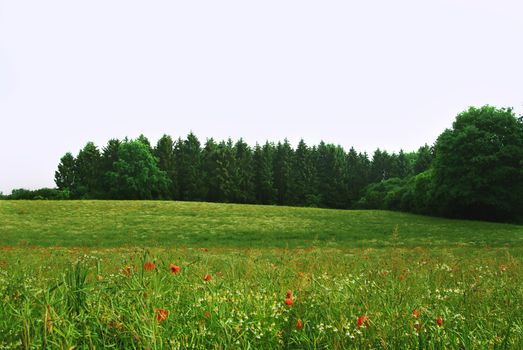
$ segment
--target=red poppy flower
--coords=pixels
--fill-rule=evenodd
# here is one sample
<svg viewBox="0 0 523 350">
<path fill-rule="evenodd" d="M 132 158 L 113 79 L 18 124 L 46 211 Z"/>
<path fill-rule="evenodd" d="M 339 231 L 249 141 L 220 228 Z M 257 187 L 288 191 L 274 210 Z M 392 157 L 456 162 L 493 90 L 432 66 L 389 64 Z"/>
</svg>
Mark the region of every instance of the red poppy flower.
<svg viewBox="0 0 523 350">
<path fill-rule="evenodd" d="M 156 265 L 152 262 L 146 262 L 144 265 L 144 270 L 148 271 L 152 270 L 155 270 L 156 269 Z"/>
<path fill-rule="evenodd" d="M 288 290 L 286 294 L 286 298 L 290 299 L 292 296 L 292 291 L 290 290 Z"/>
<path fill-rule="evenodd" d="M 178 274 L 176 273 L 180 272 L 181 268 L 182 267 L 172 264 L 170 264 L 170 269 L 172 274 Z"/>
<path fill-rule="evenodd" d="M 413 309 L 412 313 L 413 317 L 418 318 L 420 317 L 420 311 L 416 309 Z"/>
<path fill-rule="evenodd" d="M 369 322 L 368 324 L 369 319 L 367 315 L 361 315 L 363 316 L 359 316 L 357 320 L 357 328 L 360 328 L 364 323 L 366 327 L 369 327 Z"/>
<path fill-rule="evenodd" d="M 210 274 L 206 274 L 208 275 L 204 276 L 204 281 L 207 282 L 211 280 L 211 275 Z"/>
<path fill-rule="evenodd" d="M 290 298 L 286 298 L 285 300 L 285 304 L 290 306 L 294 304 L 293 300 Z"/>
<path fill-rule="evenodd" d="M 441 316 L 438 316 L 436 319 L 436 321 L 438 325 L 442 325 L 443 324 L 443 320 Z"/>
<path fill-rule="evenodd" d="M 300 321 L 298 318 L 297 324 L 297 328 L 299 331 L 302 327 L 301 319 Z"/>
<path fill-rule="evenodd" d="M 168 311 L 162 308 L 158 308 L 155 313 L 157 321 L 160 322 L 161 322 L 167 319 L 168 313 Z"/>
</svg>

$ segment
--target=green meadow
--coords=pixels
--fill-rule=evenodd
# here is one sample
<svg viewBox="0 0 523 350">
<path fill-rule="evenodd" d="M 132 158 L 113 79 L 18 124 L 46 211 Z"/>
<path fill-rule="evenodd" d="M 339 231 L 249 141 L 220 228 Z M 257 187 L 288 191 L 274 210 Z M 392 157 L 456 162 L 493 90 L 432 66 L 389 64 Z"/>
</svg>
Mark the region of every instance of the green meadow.
<svg viewBox="0 0 523 350">
<path fill-rule="evenodd" d="M 386 211 L 351 211 L 267 206 L 151 201 L 0 201 L 0 349 L 121 349 L 523 349 L 523 226 L 436 218 Z"/>
</svg>

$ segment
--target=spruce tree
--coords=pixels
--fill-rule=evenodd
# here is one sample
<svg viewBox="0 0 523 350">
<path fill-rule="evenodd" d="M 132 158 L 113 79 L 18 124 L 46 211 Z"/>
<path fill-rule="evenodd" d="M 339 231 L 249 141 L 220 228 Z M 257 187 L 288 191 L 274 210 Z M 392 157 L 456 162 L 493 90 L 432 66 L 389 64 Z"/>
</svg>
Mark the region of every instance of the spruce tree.
<svg viewBox="0 0 523 350">
<path fill-rule="evenodd" d="M 75 185 L 75 159 L 71 153 L 67 152 L 60 160 L 58 167 L 58 169 L 55 173 L 55 182 L 59 190 L 65 190 L 70 192 L 74 189 Z"/>
</svg>

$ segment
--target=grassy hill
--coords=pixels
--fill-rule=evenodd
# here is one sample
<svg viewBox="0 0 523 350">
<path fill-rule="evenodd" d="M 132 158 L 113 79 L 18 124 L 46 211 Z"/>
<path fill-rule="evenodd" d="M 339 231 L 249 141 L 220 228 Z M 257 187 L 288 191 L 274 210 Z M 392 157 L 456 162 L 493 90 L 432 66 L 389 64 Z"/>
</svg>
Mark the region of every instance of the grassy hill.
<svg viewBox="0 0 523 350">
<path fill-rule="evenodd" d="M 350 211 L 266 206 L 144 201 L 0 201 L 0 305 L 0 349 L 23 348 L 236 349 L 317 349 L 520 349 L 523 342 L 523 226 L 442 219 L 385 211 Z"/>
<path fill-rule="evenodd" d="M 453 220 L 386 211 L 362 210 L 339 210 L 268 206 L 161 201 L 0 201 L 0 245 L 121 247 L 126 246 L 159 247 L 306 247 L 310 246 L 353 247 L 421 246 L 428 247 L 469 246 L 509 246 L 513 248 L 523 246 L 523 226 L 472 221 Z"/>
</svg>

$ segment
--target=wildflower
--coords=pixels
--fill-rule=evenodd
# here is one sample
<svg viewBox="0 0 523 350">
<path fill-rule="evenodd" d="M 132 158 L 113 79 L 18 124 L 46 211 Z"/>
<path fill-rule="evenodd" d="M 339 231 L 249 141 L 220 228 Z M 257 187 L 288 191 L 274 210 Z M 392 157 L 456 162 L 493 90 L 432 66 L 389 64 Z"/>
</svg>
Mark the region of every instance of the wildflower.
<svg viewBox="0 0 523 350">
<path fill-rule="evenodd" d="M 303 327 L 301 320 L 298 319 L 297 324 L 297 326 L 296 326 L 298 330 L 302 329 L 302 325 Z"/>
<path fill-rule="evenodd" d="M 208 275 L 204 276 L 204 281 L 207 282 L 211 280 L 211 275 L 210 274 L 206 274 Z"/>
<path fill-rule="evenodd" d="M 361 315 L 363 316 L 359 316 L 357 320 L 357 328 L 360 328 L 364 323 L 366 327 L 369 327 L 369 322 L 368 324 L 369 319 L 367 315 Z"/>
<path fill-rule="evenodd" d="M 420 311 L 416 309 L 413 309 L 412 314 L 413 317 L 418 318 L 420 317 Z"/>
<path fill-rule="evenodd" d="M 176 273 L 180 272 L 181 268 L 182 267 L 172 264 L 170 264 L 170 269 L 172 274 L 178 274 Z"/>
<path fill-rule="evenodd" d="M 152 262 L 146 262 L 144 265 L 144 270 L 149 271 L 154 270 L 156 269 L 156 265 Z"/>
<path fill-rule="evenodd" d="M 157 321 L 160 322 L 161 322 L 167 319 L 168 313 L 168 311 L 162 308 L 158 308 L 155 313 Z"/>
<path fill-rule="evenodd" d="M 290 290 L 288 290 L 286 294 L 286 298 L 289 299 L 292 297 L 292 291 Z"/>
<path fill-rule="evenodd" d="M 436 321 L 438 325 L 442 325 L 443 324 L 443 320 L 441 316 L 438 316 L 436 319 Z"/>
<path fill-rule="evenodd" d="M 501 266 L 500 264 L 500 271 L 502 272 L 506 272 L 507 270 L 507 265 L 502 264 Z"/>
<path fill-rule="evenodd" d="M 286 298 L 285 300 L 285 304 L 290 306 L 294 304 L 293 300 L 290 298 Z"/>
</svg>

